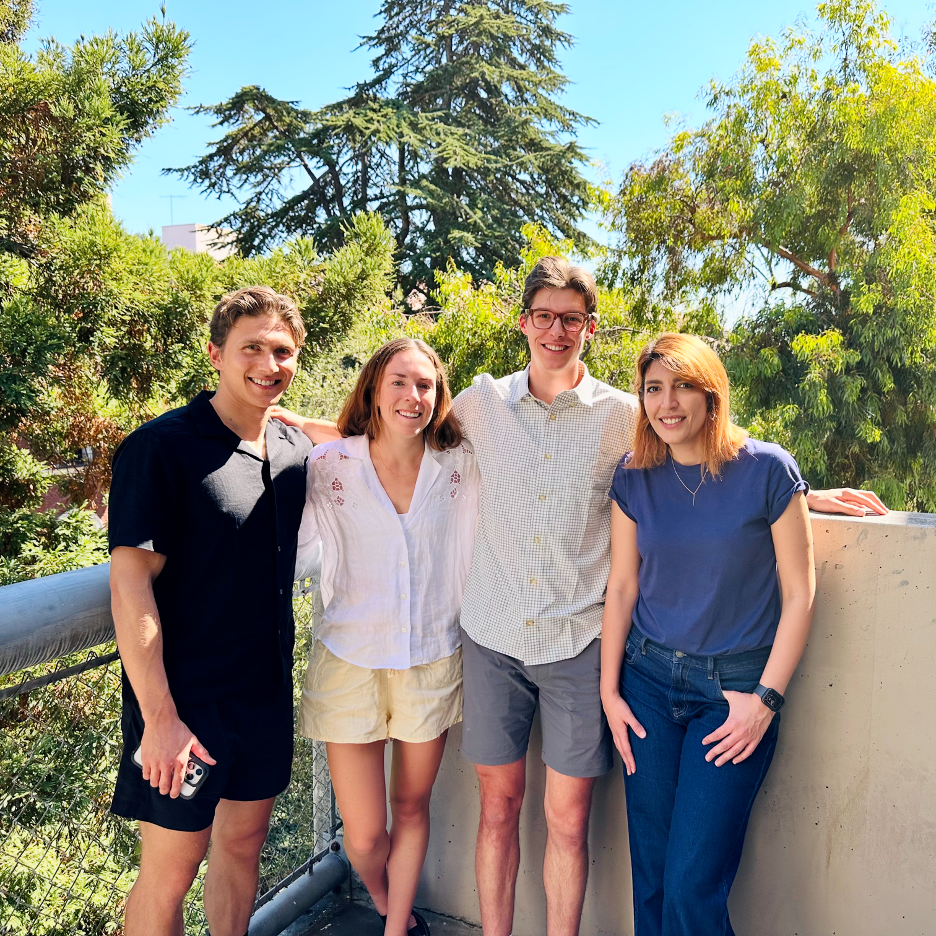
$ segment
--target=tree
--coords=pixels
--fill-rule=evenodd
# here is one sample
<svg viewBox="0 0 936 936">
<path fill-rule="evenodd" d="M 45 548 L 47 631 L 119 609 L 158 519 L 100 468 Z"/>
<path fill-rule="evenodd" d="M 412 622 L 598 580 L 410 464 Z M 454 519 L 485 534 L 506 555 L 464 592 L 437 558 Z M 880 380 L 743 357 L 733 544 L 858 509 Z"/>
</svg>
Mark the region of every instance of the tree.
<svg viewBox="0 0 936 936">
<path fill-rule="evenodd" d="M 224 103 L 196 108 L 227 131 L 198 162 L 175 172 L 207 192 L 242 199 L 239 207 L 216 224 L 235 229 L 240 250 L 251 255 L 290 235 L 308 235 L 327 248 L 341 244 L 343 227 L 356 211 L 379 211 L 394 233 L 405 283 L 426 290 L 452 261 L 477 280 L 490 278 L 498 261 L 512 266 L 520 262 L 523 223 L 534 222 L 582 247 L 590 241 L 576 226 L 589 206 L 589 188 L 580 170 L 585 159 L 573 136 L 578 128 L 593 122 L 556 102 L 568 81 L 558 70 L 557 50 L 569 46 L 572 38 L 554 25 L 567 4 L 543 0 L 383 0 L 381 27 L 362 44 L 373 51 L 373 77 L 356 85 L 349 97 L 314 112 L 275 98 L 257 86 L 245 87 Z"/>
<path fill-rule="evenodd" d="M 737 415 L 758 434 L 789 446 L 815 484 L 869 484 L 893 507 L 936 511 L 936 160 L 936 87 L 922 59 L 902 54 L 888 35 L 889 20 L 868 0 L 832 0 L 817 7 L 821 31 L 788 30 L 781 41 L 754 41 L 739 75 L 729 84 L 712 83 L 707 97 L 712 116 L 699 130 L 680 131 L 652 162 L 632 165 L 612 201 L 609 222 L 621 237 L 604 279 L 634 283 L 671 304 L 721 303 L 734 293 L 759 291 L 761 307 L 726 335 L 726 360 L 737 388 Z"/>
</svg>

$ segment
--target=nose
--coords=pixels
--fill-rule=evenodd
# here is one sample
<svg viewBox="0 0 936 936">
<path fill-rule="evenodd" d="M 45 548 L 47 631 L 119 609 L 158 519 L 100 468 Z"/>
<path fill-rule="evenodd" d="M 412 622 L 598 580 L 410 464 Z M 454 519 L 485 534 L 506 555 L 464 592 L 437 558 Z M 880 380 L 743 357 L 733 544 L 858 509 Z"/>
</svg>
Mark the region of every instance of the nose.
<svg viewBox="0 0 936 936">
<path fill-rule="evenodd" d="M 556 315 L 551 324 L 548 333 L 557 337 L 565 336 L 565 328 L 560 316 Z"/>
</svg>

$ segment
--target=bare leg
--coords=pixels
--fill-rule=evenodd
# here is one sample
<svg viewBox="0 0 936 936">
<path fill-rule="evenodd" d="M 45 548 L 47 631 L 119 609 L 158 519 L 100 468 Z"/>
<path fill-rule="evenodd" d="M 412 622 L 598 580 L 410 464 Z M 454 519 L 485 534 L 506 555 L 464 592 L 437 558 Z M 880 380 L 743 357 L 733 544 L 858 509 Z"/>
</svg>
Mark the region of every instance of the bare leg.
<svg viewBox="0 0 936 936">
<path fill-rule="evenodd" d="M 516 884 L 520 857 L 519 834 L 519 817 L 525 789 L 526 757 L 509 764 L 495 767 L 475 765 L 480 785 L 481 813 L 477 839 L 475 867 L 484 936 L 509 936 L 512 930 Z"/>
<path fill-rule="evenodd" d="M 386 791 L 384 768 L 384 740 L 365 744 L 339 743 L 326 743 L 327 757 L 334 791 L 343 822 L 345 849 L 351 863 L 360 876 L 372 899 L 378 912 L 385 915 L 388 908 L 388 888 L 387 861 L 390 850 L 390 837 L 387 831 Z"/>
<path fill-rule="evenodd" d="M 390 847 L 387 868 L 389 879 L 389 899 L 385 936 L 405 936 L 408 927 L 415 924 L 411 912 L 428 845 L 430 821 L 429 814 L 430 795 L 444 751 L 447 732 L 430 742 L 414 743 L 394 740 L 390 790 L 391 827 L 390 834 Z"/>
<path fill-rule="evenodd" d="M 204 888 L 204 899 L 206 914 L 212 936 L 242 936 L 247 930 L 258 888 L 260 853 L 267 836 L 274 798 L 255 801 L 235 801 L 222 799 L 217 807 L 211 838 L 211 846 Z"/>
<path fill-rule="evenodd" d="M 193 833 L 170 830 L 145 822 L 140 822 L 141 846 L 140 872 L 127 898 L 124 929 L 125 936 L 183 936 L 183 901 L 197 873 L 199 865 L 207 851 L 212 828 Z"/>
<path fill-rule="evenodd" d="M 577 778 L 564 775 L 546 766 L 545 812 L 548 832 L 543 874 L 547 900 L 547 936 L 578 936 L 588 872 L 588 829 L 594 778 Z"/>
</svg>

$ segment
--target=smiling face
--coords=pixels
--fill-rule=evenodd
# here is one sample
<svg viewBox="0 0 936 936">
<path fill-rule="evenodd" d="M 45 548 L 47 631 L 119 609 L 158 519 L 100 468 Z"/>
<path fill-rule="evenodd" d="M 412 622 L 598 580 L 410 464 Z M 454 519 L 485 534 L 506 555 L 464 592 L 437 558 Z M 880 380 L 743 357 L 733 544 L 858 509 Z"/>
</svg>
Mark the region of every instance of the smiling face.
<svg viewBox="0 0 936 936">
<path fill-rule="evenodd" d="M 539 310 L 549 311 L 557 314 L 550 327 L 542 330 L 534 327 L 527 314 L 521 315 L 520 328 L 527 337 L 531 355 L 531 369 L 554 373 L 569 369 L 573 382 L 578 379 L 578 361 L 587 340 L 595 333 L 595 319 L 589 319 L 583 329 L 577 333 L 566 330 L 559 315 L 571 312 L 587 315 L 584 296 L 573 288 L 553 289 L 544 288 L 539 290 L 533 298 L 527 311 L 532 314 Z"/>
<path fill-rule="evenodd" d="M 278 317 L 272 315 L 250 316 L 243 315 L 232 324 L 222 347 L 209 342 L 208 348 L 211 364 L 219 373 L 218 396 L 240 407 L 265 409 L 277 403 L 296 373 L 298 350 L 292 334 Z"/>
<path fill-rule="evenodd" d="M 410 437 L 421 433 L 431 420 L 436 401 L 437 374 L 433 362 L 418 350 L 410 348 L 396 352 L 387 364 L 376 391 L 376 400 L 379 411 L 381 434 L 385 432 Z"/>
<path fill-rule="evenodd" d="M 660 360 L 651 362 L 645 373 L 643 384 L 643 403 L 651 428 L 669 447 L 674 459 L 683 464 L 699 464 L 704 458 L 704 434 L 708 417 L 708 401 L 706 391 L 668 368 Z"/>
</svg>

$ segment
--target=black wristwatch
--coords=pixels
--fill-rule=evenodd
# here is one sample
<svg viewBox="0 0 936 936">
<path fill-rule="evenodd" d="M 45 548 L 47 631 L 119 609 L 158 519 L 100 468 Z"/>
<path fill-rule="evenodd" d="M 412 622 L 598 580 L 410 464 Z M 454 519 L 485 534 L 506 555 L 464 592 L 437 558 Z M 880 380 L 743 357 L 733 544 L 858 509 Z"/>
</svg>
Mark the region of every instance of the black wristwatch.
<svg viewBox="0 0 936 936">
<path fill-rule="evenodd" d="M 759 683 L 754 691 L 760 698 L 764 705 L 774 712 L 779 712 L 785 703 L 784 696 L 775 690 L 767 687 Z"/>
</svg>

